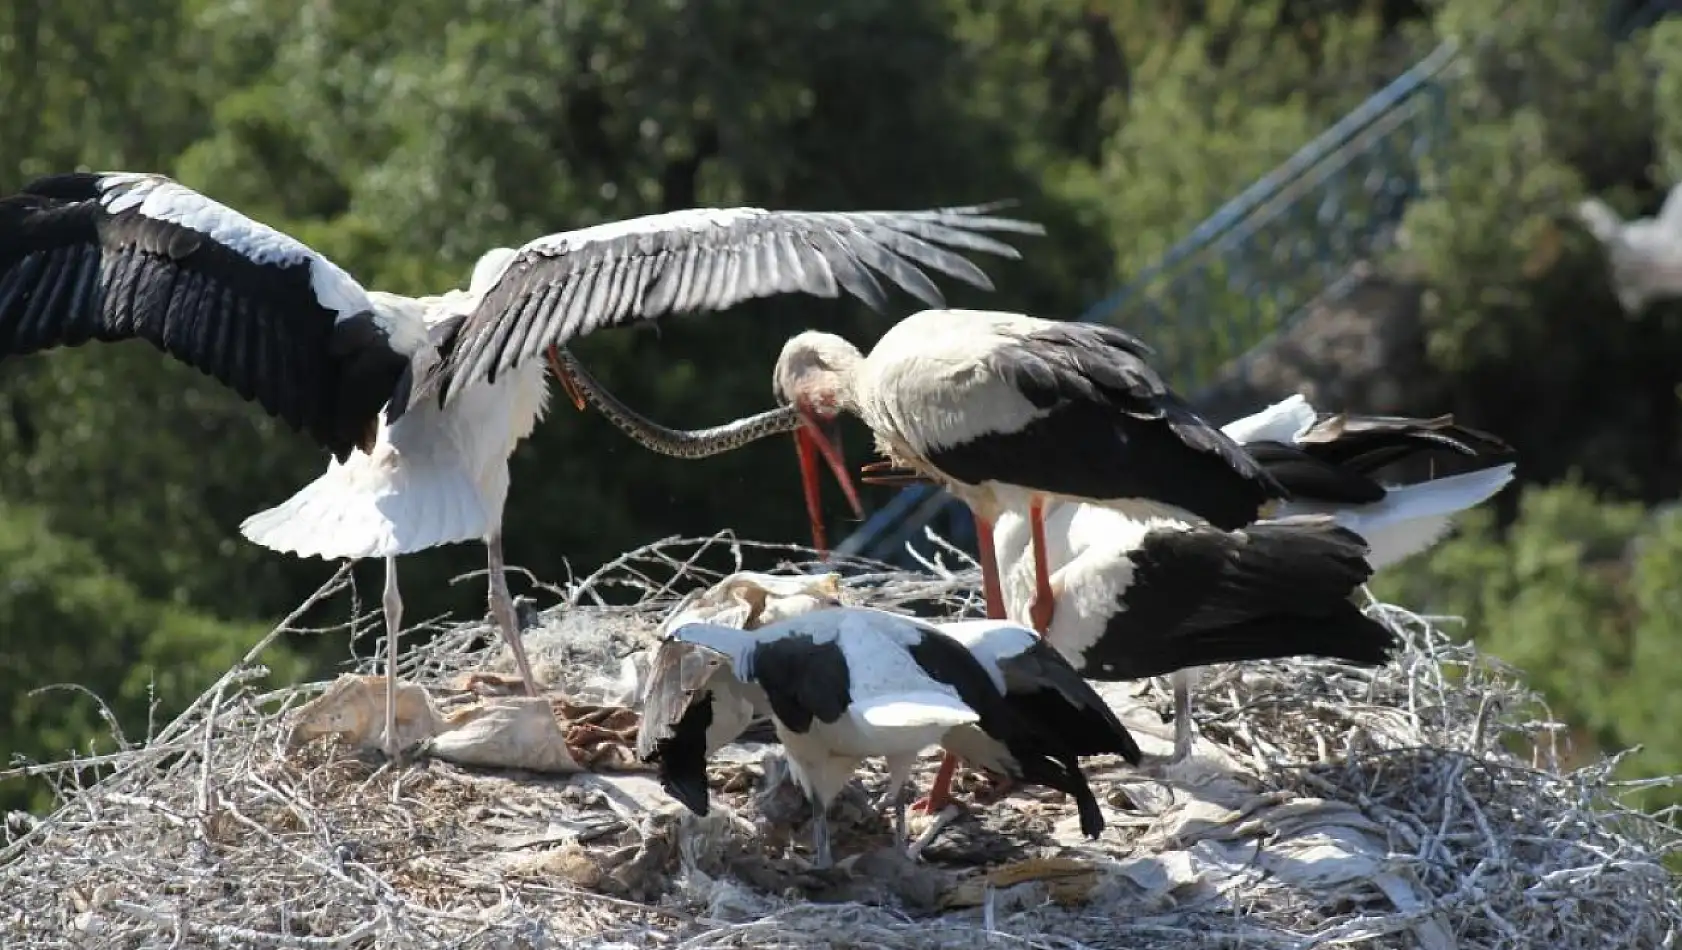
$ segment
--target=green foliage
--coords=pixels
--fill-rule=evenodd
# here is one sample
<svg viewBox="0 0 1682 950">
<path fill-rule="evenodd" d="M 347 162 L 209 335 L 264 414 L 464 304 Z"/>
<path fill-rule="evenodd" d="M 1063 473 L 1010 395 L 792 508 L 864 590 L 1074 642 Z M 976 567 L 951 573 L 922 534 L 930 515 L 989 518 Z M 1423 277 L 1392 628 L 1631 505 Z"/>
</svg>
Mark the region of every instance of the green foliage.
<svg viewBox="0 0 1682 950">
<path fill-rule="evenodd" d="M 112 751 L 116 741 L 141 741 L 152 728 L 168 722 L 261 638 L 268 628 L 147 600 L 125 579 L 110 572 L 91 545 L 55 533 L 43 511 L 0 504 L 0 563 L 5 564 L 5 581 L 0 587 L 0 698 L 5 727 L 0 733 L 0 762 L 20 755 L 35 760 L 55 760 L 75 751 L 84 754 Z M 298 659 L 278 647 L 262 657 L 278 682 L 288 682 L 304 670 Z M 115 716 L 116 736 L 90 695 L 67 688 L 76 685 L 89 685 Z M 30 790 L 16 784 L 0 790 L 0 807 L 18 806 Z"/>
<path fill-rule="evenodd" d="M 1675 22 L 1619 43 L 1605 28 L 1626 5 L 1613 0 L 1508 4 L 1476 0 L 1447 0 L 1435 22 L 1444 34 L 1458 39 L 1465 53 L 1446 75 L 1451 107 L 1451 139 L 1427 161 L 1426 199 L 1409 204 L 1395 265 L 1423 281 L 1427 351 L 1454 397 L 1452 408 L 1466 420 L 1499 432 L 1521 451 L 1525 478 L 1548 483 L 1575 469 L 1594 487 L 1654 503 L 1682 492 L 1682 459 L 1675 439 L 1652 436 L 1677 431 L 1682 365 L 1670 356 L 1682 347 L 1682 305 L 1656 302 L 1642 314 L 1626 317 L 1612 297 L 1605 251 L 1575 218 L 1575 205 L 1589 194 L 1601 197 L 1627 218 L 1654 213 L 1676 177 L 1674 100 L 1682 69 Z"/>
</svg>

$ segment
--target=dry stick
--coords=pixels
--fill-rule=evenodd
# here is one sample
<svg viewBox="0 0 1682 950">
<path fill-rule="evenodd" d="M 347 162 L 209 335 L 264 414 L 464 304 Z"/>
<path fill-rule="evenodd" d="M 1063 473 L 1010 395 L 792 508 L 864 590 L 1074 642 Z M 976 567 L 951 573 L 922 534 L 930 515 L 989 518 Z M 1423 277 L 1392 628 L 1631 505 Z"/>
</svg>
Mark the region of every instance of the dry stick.
<svg viewBox="0 0 1682 950">
<path fill-rule="evenodd" d="M 168 725 L 158 737 L 158 741 L 166 741 L 178 730 L 183 729 L 189 717 L 197 713 L 201 705 L 215 693 L 222 689 L 246 667 L 250 665 L 278 639 L 292 630 L 292 624 L 326 598 L 336 593 L 346 585 L 354 562 L 346 561 L 332 577 L 289 614 L 254 646 L 229 670 L 212 685 L 212 690 L 202 695 Z"/>
<path fill-rule="evenodd" d="M 948 918 L 949 937 L 930 925 L 855 905 L 789 907 L 774 895 L 758 894 L 754 923 L 683 934 L 716 921 L 672 919 L 682 947 L 820 945 L 824 937 L 889 950 L 912 946 L 964 950 L 978 943 L 1053 948 L 1122 942 L 1151 949 L 1190 944 L 1228 947 L 1368 946 L 1400 940 L 1426 909 L 1440 917 L 1463 950 L 1512 946 L 1515 938 L 1571 945 L 1659 945 L 1682 918 L 1661 860 L 1679 841 L 1676 833 L 1611 798 L 1631 789 L 1610 784 L 1614 759 L 1561 775 L 1506 752 L 1495 739 L 1514 734 L 1542 743 L 1557 735 L 1504 666 L 1450 641 L 1410 613 L 1373 609 L 1407 643 L 1405 654 L 1379 673 L 1356 673 L 1334 665 L 1282 662 L 1221 670 L 1221 682 L 1240 686 L 1200 692 L 1200 714 L 1268 738 L 1255 746 L 1266 774 L 1251 777 L 1268 795 L 1350 802 L 1392 836 L 1388 859 L 1418 895 L 1420 908 L 1389 912 L 1365 885 L 1313 886 L 1282 879 L 1216 878 L 1219 905 L 1182 906 L 1147 919 L 1110 903 L 1081 913 L 1042 905 L 1007 915 L 997 900 L 998 925 L 1015 932 L 988 935 Z M 340 756 L 305 769 L 296 760 L 262 763 L 276 716 L 228 687 L 205 700 L 216 735 L 213 791 L 271 834 L 281 851 L 256 836 L 222 854 L 224 875 L 241 880 L 239 899 L 214 897 L 200 871 L 125 853 L 138 840 L 189 841 L 202 765 L 184 756 L 168 770 L 124 771 L 125 786 L 101 782 L 58 817 L 64 830 L 26 859 L 0 867 L 0 886 L 25 913 L 0 910 L 0 934 L 48 936 L 66 891 L 106 908 L 113 893 L 130 905 L 100 917 L 98 940 L 125 944 L 206 943 L 314 947 L 359 930 L 358 945 L 396 942 L 427 949 L 556 925 L 552 909 L 570 906 L 564 942 L 586 944 L 576 933 L 630 927 L 656 911 L 631 902 L 525 884 L 511 890 L 474 851 L 472 838 L 454 819 L 442 826 L 382 807 L 371 811 L 344 780 L 361 773 Z M 478 789 L 471 797 L 541 821 L 549 792 L 535 786 L 451 774 L 451 785 L 414 793 L 414 812 L 457 808 L 456 783 Z M 843 582 L 860 601 L 879 604 L 899 597 L 937 601 L 949 609 L 964 585 L 891 571 Z M 711 576 L 681 542 L 653 546 L 597 580 L 605 587 L 639 574 L 697 579 Z M 647 583 L 629 614 L 654 625 L 666 608 L 655 603 L 680 581 Z M 447 830 L 429 851 L 456 862 L 389 862 L 415 837 Z M 1488 711 L 1482 749 L 1466 741 L 1480 705 Z M 1317 754 L 1322 743 L 1337 752 L 1354 732 L 1367 735 L 1334 763 Z M 1313 823 L 1286 831 L 1269 850 L 1316 829 Z M 473 887 L 454 883 L 466 875 L 494 878 Z M 448 646 L 447 635 L 421 649 L 434 654 Z M 1449 684 L 1442 670 L 1463 669 Z M 292 930 L 327 936 L 290 938 Z M 253 830 L 234 820 L 241 838 Z"/>
<path fill-rule="evenodd" d="M 211 690 L 199 696 L 160 733 L 143 748 L 130 751 L 122 769 L 107 779 L 115 779 L 177 751 L 181 748 L 170 741 L 212 695 L 217 695 L 276 640 L 290 630 L 293 623 L 320 602 L 340 589 L 350 574 L 352 562 L 346 561 L 326 583 L 290 613 L 214 683 Z M 0 852 L 0 867 L 13 859 L 34 841 L 56 826 L 63 813 L 63 809 L 39 822 Z"/>
<path fill-rule="evenodd" d="M 349 946 L 377 932 L 383 923 L 380 917 L 376 917 L 345 933 L 327 937 L 290 935 L 259 931 L 230 925 L 208 925 L 195 923 L 189 918 L 185 918 L 185 926 L 192 932 L 210 937 L 218 944 L 325 950 Z M 131 901 L 113 900 L 109 906 L 159 926 L 181 927 L 183 919 Z"/>
</svg>

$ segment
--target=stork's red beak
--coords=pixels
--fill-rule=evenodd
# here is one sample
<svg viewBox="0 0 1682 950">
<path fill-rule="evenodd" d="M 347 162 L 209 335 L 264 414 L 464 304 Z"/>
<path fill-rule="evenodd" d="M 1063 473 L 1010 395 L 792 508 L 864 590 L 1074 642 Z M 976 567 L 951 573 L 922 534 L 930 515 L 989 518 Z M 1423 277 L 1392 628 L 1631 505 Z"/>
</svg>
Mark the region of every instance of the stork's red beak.
<svg viewBox="0 0 1682 950">
<path fill-rule="evenodd" d="M 825 419 L 804 409 L 798 409 L 802 424 L 795 434 L 801 469 L 804 494 L 810 522 L 814 548 L 825 555 L 829 550 L 821 512 L 817 456 L 821 454 L 839 483 L 856 517 L 863 518 L 863 509 L 854 485 L 848 473 L 841 453 L 838 422 L 833 418 Z"/>
</svg>

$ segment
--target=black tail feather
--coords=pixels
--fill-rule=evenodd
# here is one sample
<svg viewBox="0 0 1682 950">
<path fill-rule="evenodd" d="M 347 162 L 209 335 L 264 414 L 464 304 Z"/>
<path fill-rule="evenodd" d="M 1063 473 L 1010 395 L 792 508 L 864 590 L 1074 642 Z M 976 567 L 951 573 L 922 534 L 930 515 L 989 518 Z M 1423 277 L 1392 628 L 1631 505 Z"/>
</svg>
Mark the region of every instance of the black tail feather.
<svg viewBox="0 0 1682 950">
<path fill-rule="evenodd" d="M 1339 660 L 1358 665 L 1379 665 L 1386 661 L 1396 644 L 1395 635 L 1382 624 L 1366 616 L 1352 603 L 1345 601 L 1319 616 L 1279 614 L 1203 629 L 1195 629 L 1139 647 L 1135 661 L 1160 671 L 1155 676 L 1199 665 L 1312 656 Z"/>
<path fill-rule="evenodd" d="M 1042 751 L 1012 749 L 1021 770 L 1020 781 L 1049 788 L 1066 793 L 1075 799 L 1082 833 L 1091 839 L 1096 839 L 1105 827 L 1105 821 L 1100 806 L 1074 756 L 1065 754 L 1053 756 Z"/>
<path fill-rule="evenodd" d="M 1515 453 L 1511 446 L 1495 435 L 1454 423 L 1451 414 L 1430 419 L 1338 413 L 1322 415 L 1298 440 L 1301 449 L 1327 462 L 1366 476 L 1398 462 L 1444 452 L 1487 461 L 1492 464 L 1510 459 Z"/>
<path fill-rule="evenodd" d="M 1491 465 L 1512 459 L 1515 450 L 1493 434 L 1455 424 L 1449 415 L 1429 419 L 1338 413 L 1324 414 L 1291 445 L 1266 440 L 1245 444 L 1246 451 L 1296 499 L 1351 505 L 1373 503 L 1385 497 L 1386 487 L 1376 479 L 1377 473 L 1398 463 L 1423 461 L 1431 458 L 1473 460 Z"/>
</svg>

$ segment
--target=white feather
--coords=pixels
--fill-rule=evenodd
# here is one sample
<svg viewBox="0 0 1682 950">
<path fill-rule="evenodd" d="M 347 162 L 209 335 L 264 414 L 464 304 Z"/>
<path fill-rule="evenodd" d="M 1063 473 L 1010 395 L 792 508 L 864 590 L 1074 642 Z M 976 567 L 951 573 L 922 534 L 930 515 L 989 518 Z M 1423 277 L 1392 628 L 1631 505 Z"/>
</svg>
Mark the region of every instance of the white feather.
<svg viewBox="0 0 1682 950">
<path fill-rule="evenodd" d="M 972 619 L 934 624 L 936 628 L 965 646 L 987 671 L 996 689 L 1003 693 L 1006 687 L 1001 666 L 1003 661 L 1019 656 L 1040 640 L 1032 629 L 1010 620 L 984 619 Z"/>
<path fill-rule="evenodd" d="M 332 459 L 323 474 L 282 504 L 247 518 L 240 530 L 249 540 L 274 550 L 324 558 L 389 556 L 410 553 L 438 545 L 484 539 L 500 528 L 509 485 L 507 460 L 515 445 L 529 434 L 543 410 L 547 393 L 542 363 L 523 367 L 491 384 L 472 387 L 446 409 L 429 399 L 414 405 L 395 425 L 382 418 L 372 454 L 354 453 L 343 463 Z"/>
<path fill-rule="evenodd" d="M 371 310 L 367 291 L 337 264 L 292 237 L 255 220 L 167 178 L 147 173 L 107 173 L 100 178 L 101 203 L 112 215 L 134 208 L 143 216 L 195 230 L 259 265 L 309 263 L 314 294 L 324 307 L 337 313 L 341 319 Z"/>
<path fill-rule="evenodd" d="M 1045 641 L 1078 670 L 1085 669 L 1085 653 L 1102 637 L 1134 575 L 1130 556 L 1153 530 L 1186 530 L 1189 521 L 1157 517 L 1136 517 L 1123 510 L 1091 504 L 1056 502 L 1045 508 L 1048 570 L 1056 608 Z M 1007 616 L 1020 623 L 1029 623 L 1029 610 L 1035 590 L 1034 562 L 1030 546 L 1031 535 L 1025 510 L 1014 508 L 1002 512 L 994 525 L 995 550 Z"/>
<path fill-rule="evenodd" d="M 979 715 L 951 694 L 930 691 L 898 694 L 855 701 L 851 712 L 871 729 L 911 729 L 930 726 L 946 728 L 977 722 Z"/>
<path fill-rule="evenodd" d="M 1657 217 L 1624 221 L 1603 201 L 1591 197 L 1579 203 L 1576 214 L 1586 227 L 1602 244 L 1608 256 L 1611 284 L 1626 314 L 1639 313 L 1651 300 L 1682 298 L 1682 182 L 1671 188 Z"/>
<path fill-rule="evenodd" d="M 1433 546 L 1448 533 L 1453 515 L 1488 500 L 1512 481 L 1514 464 L 1505 464 L 1408 486 L 1389 487 L 1385 499 L 1367 505 L 1345 506 L 1304 502 L 1283 503 L 1274 517 L 1302 514 L 1329 514 L 1343 526 L 1362 536 L 1369 545 L 1368 561 L 1376 571 Z"/>
<path fill-rule="evenodd" d="M 469 285 L 468 294 L 476 300 L 488 293 L 507 268 L 518 255 L 518 250 L 504 247 L 490 250 L 481 255 L 472 272 Z"/>
<path fill-rule="evenodd" d="M 1293 395 L 1271 405 L 1252 415 L 1235 420 L 1222 427 L 1222 432 L 1241 445 L 1261 441 L 1272 441 L 1293 445 L 1301 434 L 1316 422 L 1316 412 L 1301 393 Z"/>
<path fill-rule="evenodd" d="M 652 234 L 676 231 L 702 231 L 716 227 L 724 227 L 752 218 L 771 214 L 765 210 L 751 207 L 730 208 L 690 208 L 608 222 L 584 228 L 541 236 L 522 245 L 519 252 L 536 251 L 552 256 L 573 253 L 586 246 L 635 234 Z"/>
<path fill-rule="evenodd" d="M 934 309 L 917 312 L 895 324 L 878 340 L 859 368 L 853 389 L 859 417 L 874 431 L 892 433 L 921 458 L 941 448 L 962 444 L 990 434 L 1016 432 L 1049 412 L 1034 405 L 990 367 L 1000 346 L 1055 322 L 1016 313 L 954 309 Z"/>
<path fill-rule="evenodd" d="M 445 458 L 432 464 L 398 464 L 398 452 L 387 442 L 377 447 L 373 456 L 354 452 L 345 463 L 330 462 L 326 472 L 281 504 L 250 516 L 239 526 L 243 535 L 254 543 L 284 553 L 328 559 L 397 556 L 443 544 L 484 538 L 493 527 L 470 471 Z"/>
<path fill-rule="evenodd" d="M 722 655 L 733 670 L 737 678 L 745 682 L 756 682 L 756 674 L 751 659 L 752 650 L 759 638 L 758 633 L 707 621 L 691 621 L 677 626 L 669 633 L 672 639 L 705 647 Z"/>
</svg>

